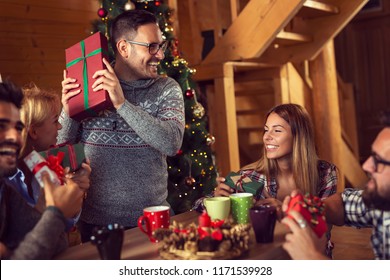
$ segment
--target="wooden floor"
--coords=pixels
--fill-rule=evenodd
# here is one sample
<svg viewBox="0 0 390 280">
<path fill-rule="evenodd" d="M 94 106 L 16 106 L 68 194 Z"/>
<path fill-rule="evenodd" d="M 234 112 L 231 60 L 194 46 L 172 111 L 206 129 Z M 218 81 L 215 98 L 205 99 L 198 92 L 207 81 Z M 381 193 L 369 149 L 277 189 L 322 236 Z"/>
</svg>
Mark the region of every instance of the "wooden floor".
<svg viewBox="0 0 390 280">
<path fill-rule="evenodd" d="M 332 230 L 332 236 L 331 240 L 335 243 L 335 247 L 333 251 L 333 256 L 335 260 L 367 260 L 374 259 L 374 257 L 371 245 L 370 240 L 372 229 L 368 228 L 362 229 L 358 229 L 350 227 L 345 226 L 341 227 L 334 226 Z"/>
</svg>

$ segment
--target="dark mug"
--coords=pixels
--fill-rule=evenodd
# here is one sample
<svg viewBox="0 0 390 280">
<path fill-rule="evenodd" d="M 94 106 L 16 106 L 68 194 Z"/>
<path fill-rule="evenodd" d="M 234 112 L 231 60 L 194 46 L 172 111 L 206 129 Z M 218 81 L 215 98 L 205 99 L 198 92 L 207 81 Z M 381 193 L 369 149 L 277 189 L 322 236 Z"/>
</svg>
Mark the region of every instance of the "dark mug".
<svg viewBox="0 0 390 280">
<path fill-rule="evenodd" d="M 124 235 L 124 227 L 118 224 L 109 224 L 108 226 L 98 227 L 94 228 L 91 238 L 92 244 L 96 245 L 98 249 L 99 253 L 101 259 L 106 260 L 121 260 L 121 252 L 123 243 Z"/>
<path fill-rule="evenodd" d="M 253 206 L 255 207 L 250 208 L 249 212 L 252 225 L 255 235 L 257 243 L 268 243 L 273 242 L 274 232 L 275 225 L 277 217 L 277 211 L 275 206 L 265 205 Z"/>
</svg>

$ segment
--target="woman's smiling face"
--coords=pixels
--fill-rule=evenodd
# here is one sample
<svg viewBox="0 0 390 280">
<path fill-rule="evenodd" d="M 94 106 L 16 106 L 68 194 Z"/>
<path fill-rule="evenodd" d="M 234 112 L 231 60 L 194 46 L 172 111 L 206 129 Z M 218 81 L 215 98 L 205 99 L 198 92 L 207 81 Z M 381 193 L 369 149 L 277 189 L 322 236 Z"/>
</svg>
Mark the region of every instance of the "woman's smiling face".
<svg viewBox="0 0 390 280">
<path fill-rule="evenodd" d="M 277 114 L 273 112 L 268 117 L 264 129 L 263 142 L 265 146 L 266 155 L 268 159 L 274 159 L 276 160 L 291 156 L 292 151 L 293 147 L 293 137 L 290 125 L 282 118 Z"/>
</svg>

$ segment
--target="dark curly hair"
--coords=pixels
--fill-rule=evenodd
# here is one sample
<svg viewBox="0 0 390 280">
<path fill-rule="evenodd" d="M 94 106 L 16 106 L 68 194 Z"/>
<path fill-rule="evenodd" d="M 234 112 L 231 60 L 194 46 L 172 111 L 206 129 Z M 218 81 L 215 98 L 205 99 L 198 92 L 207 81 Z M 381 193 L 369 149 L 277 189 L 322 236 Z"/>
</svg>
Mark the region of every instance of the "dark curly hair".
<svg viewBox="0 0 390 280">
<path fill-rule="evenodd" d="M 6 82 L 0 82 L 0 101 L 8 102 L 9 103 L 13 103 L 16 107 L 20 109 L 22 105 L 23 97 L 23 93 L 21 89 L 14 84 L 8 81 L 4 81 Z"/>
</svg>

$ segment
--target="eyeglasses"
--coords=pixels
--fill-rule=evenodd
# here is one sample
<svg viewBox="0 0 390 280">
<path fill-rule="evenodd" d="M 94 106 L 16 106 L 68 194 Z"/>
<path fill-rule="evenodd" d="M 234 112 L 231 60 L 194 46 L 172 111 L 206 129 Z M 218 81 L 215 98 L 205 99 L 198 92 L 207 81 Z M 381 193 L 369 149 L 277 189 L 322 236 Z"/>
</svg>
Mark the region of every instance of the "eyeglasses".
<svg viewBox="0 0 390 280">
<path fill-rule="evenodd" d="M 150 54 L 153 55 L 157 54 L 160 49 L 161 49 L 164 53 L 167 47 L 167 41 L 163 41 L 161 44 L 155 43 L 145 43 L 133 41 L 128 40 L 124 40 L 127 42 L 131 44 L 134 44 L 147 47 L 149 51 Z"/>
<path fill-rule="evenodd" d="M 390 165 L 390 161 L 387 161 L 382 159 L 374 152 L 372 152 L 371 155 L 372 159 L 373 157 L 374 167 L 374 172 L 381 173 L 386 165 Z"/>
</svg>

